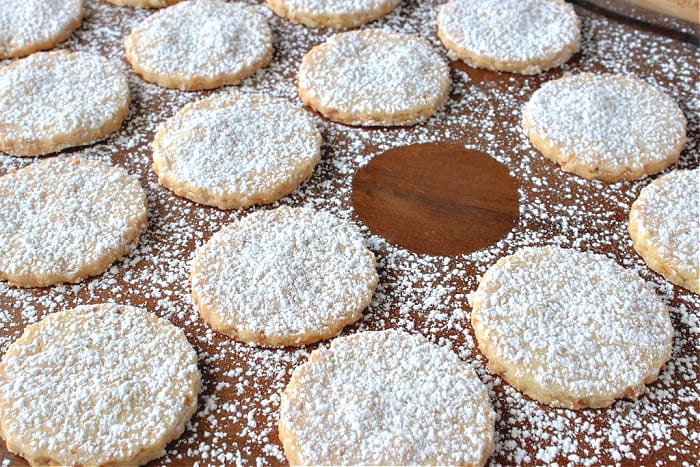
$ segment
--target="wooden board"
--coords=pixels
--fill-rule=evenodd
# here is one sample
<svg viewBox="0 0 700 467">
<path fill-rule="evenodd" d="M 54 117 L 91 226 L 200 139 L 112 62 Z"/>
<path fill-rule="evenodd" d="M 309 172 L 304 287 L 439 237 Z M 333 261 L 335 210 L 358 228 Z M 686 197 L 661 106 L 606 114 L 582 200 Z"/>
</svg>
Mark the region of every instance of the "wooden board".
<svg viewBox="0 0 700 467">
<path fill-rule="evenodd" d="M 698 50 L 680 36 L 669 37 L 662 31 L 578 7 L 583 26 L 583 50 L 563 69 L 529 77 L 476 70 L 458 62 L 452 64 L 453 84 L 450 99 L 440 114 L 425 124 L 410 128 L 360 129 L 334 124 L 317 117 L 324 139 L 322 160 L 310 181 L 280 203 L 328 210 L 359 223 L 379 261 L 380 283 L 373 302 L 357 324 L 345 329 L 346 334 L 369 329 L 397 328 L 421 334 L 452 349 L 472 365 L 489 388 L 499 419 L 497 449 L 491 461 L 495 464 L 591 464 L 662 465 L 699 464 L 698 443 L 700 400 L 699 373 L 700 328 L 698 296 L 669 284 L 648 269 L 632 249 L 625 226 L 630 203 L 650 180 L 616 183 L 589 182 L 563 172 L 532 149 L 519 127 L 521 106 L 542 83 L 566 73 L 584 71 L 631 73 L 664 88 L 678 101 L 689 120 L 689 145 L 674 169 L 699 166 Z M 235 88 L 191 93 L 167 90 L 146 83 L 129 71 L 133 100 L 129 119 L 119 133 L 100 143 L 63 152 L 111 161 L 137 174 L 149 195 L 149 226 L 136 251 L 101 276 L 77 284 L 30 290 L 16 289 L 0 283 L 0 355 L 21 333 L 25 326 L 52 312 L 80 304 L 109 301 L 142 306 L 182 327 L 199 353 L 204 386 L 199 409 L 181 438 L 170 445 L 167 456 L 152 465 L 178 465 L 285 465 L 276 429 L 279 398 L 292 370 L 314 348 L 266 350 L 245 346 L 212 331 L 200 318 L 189 297 L 189 261 L 195 248 L 223 226 L 263 206 L 239 212 L 204 207 L 175 196 L 160 186 L 150 166 L 150 143 L 157 125 L 184 105 L 205 96 L 239 91 Z M 620 400 L 609 409 L 574 411 L 552 409 L 528 399 L 487 371 L 469 324 L 468 294 L 476 289 L 479 276 L 500 257 L 527 245 L 553 244 L 607 254 L 651 282 L 668 303 L 676 332 L 673 358 L 659 379 L 636 401 Z M 455 144 L 488 155 L 504 166 L 517 183 L 519 208 L 516 224 L 500 239 L 471 253 L 442 256 L 419 254 L 393 244 L 361 223 L 360 208 L 353 208 L 353 177 L 377 156 L 396 147 L 435 143 Z M 291 25 L 260 7 L 270 19 L 277 41 L 273 64 L 239 87 L 241 91 L 270 93 L 297 102 L 294 75 L 303 54 L 332 33 Z M 152 11 L 120 8 L 96 0 L 88 1 L 85 23 L 62 48 L 105 54 L 129 70 L 123 58 L 123 40 L 133 26 Z M 408 1 L 388 17 L 371 25 L 419 34 L 441 49 L 435 34 L 434 19 L 439 0 Z M 0 156 L 0 173 L 31 164 L 34 160 Z M 0 441 L 0 459 L 11 465 L 25 465 L 23 460 L 9 453 Z M 436 169 L 425 165 L 423 176 L 430 180 Z M 501 207 L 507 211 L 510 202 L 506 196 Z M 499 239 L 503 232 L 490 232 Z M 435 236 L 436 244 L 446 239 Z"/>
</svg>

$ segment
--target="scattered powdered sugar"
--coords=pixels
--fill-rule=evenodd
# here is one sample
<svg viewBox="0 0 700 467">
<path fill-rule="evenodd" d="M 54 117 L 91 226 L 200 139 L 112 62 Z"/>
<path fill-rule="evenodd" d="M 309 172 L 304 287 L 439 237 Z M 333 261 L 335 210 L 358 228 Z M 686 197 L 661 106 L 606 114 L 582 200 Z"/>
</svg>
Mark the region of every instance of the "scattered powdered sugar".
<svg viewBox="0 0 700 467">
<path fill-rule="evenodd" d="M 198 249 L 192 267 L 192 293 L 200 310 L 214 327 L 243 340 L 278 346 L 312 342 L 335 335 L 346 325 L 355 321 L 370 302 L 378 280 L 374 256 L 366 247 L 362 237 L 354 227 L 328 213 L 283 206 L 274 210 L 256 212 L 216 233 L 206 244 Z"/>
<path fill-rule="evenodd" d="M 130 98 L 130 93 L 126 78 L 115 64 L 101 56 L 88 53 L 43 52 L 34 54 L 0 70 L 0 146 L 21 154 L 21 146 L 42 147 L 42 140 L 53 148 L 47 152 L 92 142 L 96 133 L 100 133 L 104 127 L 120 124 L 125 115 Z"/>
<path fill-rule="evenodd" d="M 196 353 L 180 329 L 146 311 L 126 306 L 96 305 L 80 307 L 51 315 L 41 322 L 31 327 L 25 335 L 9 348 L 2 361 L 0 375 L 0 412 L 3 422 L 0 431 L 3 437 L 36 462 L 69 465 L 85 465 L 120 464 L 151 459 L 142 457 L 142 451 L 150 451 L 151 456 L 158 456 L 168 441 L 181 433 L 186 422 L 195 410 L 200 381 Z"/>
<path fill-rule="evenodd" d="M 305 364 L 296 369 L 282 398 L 280 413 L 280 431 L 285 434 L 285 452 L 293 453 L 294 465 L 482 465 L 493 450 L 493 431 L 495 419 L 486 388 L 469 365 L 459 359 L 453 352 L 431 343 L 423 337 L 393 330 L 377 332 L 365 332 L 334 340 L 329 347 L 316 350 Z"/>
<path fill-rule="evenodd" d="M 369 308 L 344 334 L 391 328 L 404 329 L 451 349 L 472 366 L 487 387 L 498 418 L 494 464 L 528 464 L 591 465 L 623 463 L 669 465 L 698 465 L 700 383 L 698 377 L 700 346 L 700 298 L 652 273 L 633 249 L 627 231 L 628 208 L 648 181 L 609 183 L 585 180 L 564 173 L 533 149 L 520 126 L 522 106 L 543 82 L 561 76 L 562 69 L 534 77 L 475 71 L 456 63 L 451 69 L 452 85 L 448 101 L 432 119 L 410 128 L 365 129 L 348 127 L 315 118 L 324 138 L 322 157 L 311 179 L 279 204 L 325 209 L 347 220 L 353 212 L 350 200 L 352 175 L 374 156 L 398 146 L 439 141 L 458 143 L 488 153 L 504 164 L 521 183 L 519 223 L 508 236 L 488 249 L 455 257 L 422 256 L 394 246 L 363 228 L 371 250 L 376 254 L 381 279 Z M 17 289 L 0 282 L 0 353 L 4 352 L 27 325 L 51 313 L 80 304 L 107 301 L 142 306 L 182 327 L 199 354 L 204 387 L 198 410 L 184 433 L 157 464 L 196 465 L 277 465 L 285 461 L 276 428 L 280 397 L 294 368 L 307 360 L 309 348 L 256 349 L 217 333 L 203 322 L 189 295 L 189 263 L 194 250 L 219 229 L 259 208 L 242 211 L 221 211 L 178 198 L 160 185 L 150 167 L 150 145 L 157 127 L 189 102 L 230 91 L 184 93 L 153 86 L 130 72 L 127 76 L 133 93 L 130 116 L 121 131 L 102 143 L 69 151 L 91 159 L 116 162 L 139 174 L 149 200 L 149 227 L 131 254 L 101 275 L 78 284 L 31 290 Z M 477 289 L 479 276 L 500 258 L 522 247 L 546 244 L 604 253 L 649 281 L 668 304 L 675 331 L 672 357 L 657 379 L 637 401 L 620 400 L 608 409 L 574 411 L 550 408 L 536 403 L 488 372 L 471 331 L 467 294 Z M 697 167 L 700 112 L 697 51 L 693 46 L 580 8 L 576 10 L 582 21 L 582 51 L 563 67 L 563 74 L 585 71 L 636 75 L 670 93 L 688 119 L 688 145 L 673 169 Z M 267 17 L 277 39 L 274 62 L 241 85 L 241 90 L 297 100 L 295 75 L 304 54 L 333 34 L 327 30 L 312 30 L 277 17 L 263 6 L 253 6 Z M 104 2 L 88 2 L 85 23 L 63 47 L 107 55 L 125 70 L 123 38 L 152 11 L 112 7 Z M 439 50 L 441 46 L 434 29 L 440 0 L 406 1 L 393 12 L 372 25 L 422 37 Z M 33 161 L 0 155 L 0 174 L 25 166 Z M 19 463 L 0 443 L 0 455 Z"/>
<path fill-rule="evenodd" d="M 281 99 L 267 96 L 233 93 L 189 104 L 160 127 L 153 146 L 154 168 L 166 186 L 191 199 L 220 207 L 239 207 L 261 202 L 271 202 L 294 190 L 298 184 L 309 176 L 320 157 L 321 137 L 310 113 Z"/>
<path fill-rule="evenodd" d="M 425 109 L 430 109 L 432 114 L 441 104 L 449 87 L 449 70 L 443 58 L 424 41 L 414 36 L 376 29 L 341 33 L 332 36 L 323 44 L 314 49 L 304 58 L 298 74 L 299 90 L 306 102 L 332 119 L 335 114 L 346 115 L 343 120 L 353 124 L 385 125 L 404 120 L 409 123 L 426 118 Z"/>
<path fill-rule="evenodd" d="M 57 41 L 67 37 L 71 30 L 77 26 L 83 15 L 83 0 L 0 0 L 0 58 L 27 54 L 35 50 L 50 46 Z"/>
<path fill-rule="evenodd" d="M 566 50 L 572 48 L 576 50 L 580 35 L 579 21 L 572 6 L 561 0 L 451 0 L 441 8 L 439 16 L 441 34 L 457 47 L 484 60 L 500 62 L 525 64 L 531 62 L 528 72 L 536 74 L 542 67 L 541 61 L 550 61 Z"/>
<path fill-rule="evenodd" d="M 685 145 L 686 137 L 686 120 L 680 108 L 669 95 L 640 79 L 631 76 L 599 75 L 588 73 L 582 73 L 546 83 L 533 94 L 524 109 L 524 121 L 528 132 L 546 140 L 561 151 L 562 164 L 570 159 L 577 159 L 583 164 L 600 167 L 600 170 L 621 172 L 627 170 L 637 173 L 644 173 L 646 166 L 654 166 L 668 160 L 673 160 Z"/>
</svg>

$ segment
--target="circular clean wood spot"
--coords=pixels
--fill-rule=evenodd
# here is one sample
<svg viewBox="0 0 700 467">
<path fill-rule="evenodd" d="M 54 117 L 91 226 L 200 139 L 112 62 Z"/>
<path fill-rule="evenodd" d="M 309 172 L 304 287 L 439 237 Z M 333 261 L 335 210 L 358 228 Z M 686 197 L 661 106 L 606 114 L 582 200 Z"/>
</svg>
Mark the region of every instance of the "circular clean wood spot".
<svg viewBox="0 0 700 467">
<path fill-rule="evenodd" d="M 372 232 L 397 245 L 421 254 L 451 256 L 473 252 L 493 244 L 504 237 L 517 224 L 519 213 L 518 183 L 509 173 L 507 167 L 484 153 L 467 149 L 457 144 L 434 143 L 414 145 L 391 149 L 371 160 L 369 164 L 358 171 L 353 180 L 352 202 L 356 217 L 367 225 Z"/>
</svg>

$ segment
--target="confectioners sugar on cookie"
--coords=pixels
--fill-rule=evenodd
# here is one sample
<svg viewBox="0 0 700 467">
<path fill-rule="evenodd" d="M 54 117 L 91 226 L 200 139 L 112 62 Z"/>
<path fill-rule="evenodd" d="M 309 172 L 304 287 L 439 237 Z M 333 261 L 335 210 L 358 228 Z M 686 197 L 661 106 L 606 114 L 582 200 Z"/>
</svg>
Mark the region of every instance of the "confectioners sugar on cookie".
<svg viewBox="0 0 700 467">
<path fill-rule="evenodd" d="M 643 189 L 635 202 L 631 206 L 629 220 L 629 231 L 633 241 L 635 250 L 642 256 L 650 268 L 662 275 L 668 280 L 700 294 L 700 189 L 700 172 L 697 168 L 693 170 L 676 170 L 660 177 Z"/>
<path fill-rule="evenodd" d="M 84 0 L 0 0 L 0 59 L 26 56 L 36 51 L 50 49 L 67 39 L 74 30 L 80 27 L 84 13 Z"/>
<path fill-rule="evenodd" d="M 126 57 L 134 70 L 146 80 L 164 87 L 185 90 L 210 89 L 239 83 L 270 63 L 273 51 L 273 36 L 265 17 L 253 7 L 240 3 L 228 3 L 221 0 L 191 0 L 182 2 L 154 13 L 134 28 L 125 41 Z"/>
<path fill-rule="evenodd" d="M 114 465 L 137 466 L 164 455 L 166 444 L 182 434 L 186 423 L 195 412 L 201 385 L 197 354 L 181 330 L 167 321 L 139 308 L 110 304 L 100 304 L 79 307 L 53 314 L 26 329 L 20 338 L 10 346 L 0 362 L 0 433 L 10 450 L 24 457 L 33 465 Z"/>
<path fill-rule="evenodd" d="M 526 248 L 501 259 L 486 272 L 471 299 L 473 309 L 471 320 L 479 347 L 488 360 L 489 368 L 525 394 L 539 401 L 553 406 L 577 409 L 588 407 L 607 407 L 620 397 L 637 398 L 644 390 L 644 385 L 656 380 L 660 370 L 671 356 L 673 329 L 665 303 L 635 272 L 624 268 L 605 256 L 552 246 Z"/>
<path fill-rule="evenodd" d="M 412 125 L 424 121 L 436 113 L 447 99 L 450 86 L 450 76 L 448 64 L 428 43 L 416 36 L 377 29 L 368 29 L 336 34 L 304 56 L 297 76 L 299 94 L 303 102 L 321 113 L 330 120 L 351 125 L 374 126 Z"/>
<path fill-rule="evenodd" d="M 106 163 L 73 157 L 48 159 L 0 177 L 0 278 L 20 287 L 41 287 L 64 282 L 76 282 L 85 277 L 102 273 L 114 262 L 130 252 L 135 246 L 141 233 L 147 226 L 147 205 L 146 196 L 138 180 L 123 169 Z"/>
<path fill-rule="evenodd" d="M 0 151 L 19 156 L 31 156 L 47 154 L 70 147 L 88 144 L 105 138 L 118 130 L 129 112 L 130 93 L 126 77 L 116 64 L 102 57 L 82 52 L 57 51 L 37 53 L 0 68 Z"/>
<path fill-rule="evenodd" d="M 347 325 L 355 322 L 370 303 L 378 281 L 374 255 L 365 245 L 364 240 L 354 226 L 326 212 L 315 212 L 309 209 L 282 207 L 273 210 L 254 212 L 214 234 L 207 243 L 196 251 L 191 270 L 192 296 L 202 316 L 214 329 L 240 340 L 268 346 L 303 345 L 335 336 Z"/>
<path fill-rule="evenodd" d="M 179 2 L 180 0 L 105 0 L 116 5 L 121 6 L 133 7 L 142 8 L 161 8 L 169 6 Z"/>
<path fill-rule="evenodd" d="M 545 157 L 559 163 L 562 169 L 585 178 L 613 181 L 638 179 L 658 172 L 677 161 L 686 144 L 686 118 L 676 102 L 666 93 L 638 78 L 622 75 L 581 73 L 545 83 L 532 96 L 523 109 L 523 127 L 531 142 Z"/>
<path fill-rule="evenodd" d="M 267 0 L 268 6 L 278 15 L 286 18 L 295 23 L 300 23 L 309 27 L 327 27 L 339 29 L 353 28 L 380 18 L 393 10 L 403 0 Z"/>
<path fill-rule="evenodd" d="M 580 23 L 573 7 L 562 0 L 451 0 L 442 6 L 438 15 L 438 35 L 453 57 L 458 58 L 478 68 L 526 74 L 535 74 L 566 63 L 580 48 Z"/>
<path fill-rule="evenodd" d="M 159 178 L 159 182 L 180 195 L 200 203 L 225 209 L 246 207 L 255 204 L 270 203 L 290 193 L 311 176 L 313 169 L 320 159 L 322 139 L 310 113 L 281 99 L 262 95 L 233 93 L 206 99 L 187 105 L 160 127 L 153 142 L 153 167 Z"/>
<path fill-rule="evenodd" d="M 456 465 L 475 466 L 484 465 L 493 451 L 495 417 L 486 388 L 469 365 L 461 360 L 451 351 L 431 343 L 423 337 L 394 330 L 374 332 L 365 332 L 335 339 L 327 349 L 323 347 L 313 352 L 306 363 L 296 368 L 282 397 L 278 430 L 290 465 Z"/>
</svg>

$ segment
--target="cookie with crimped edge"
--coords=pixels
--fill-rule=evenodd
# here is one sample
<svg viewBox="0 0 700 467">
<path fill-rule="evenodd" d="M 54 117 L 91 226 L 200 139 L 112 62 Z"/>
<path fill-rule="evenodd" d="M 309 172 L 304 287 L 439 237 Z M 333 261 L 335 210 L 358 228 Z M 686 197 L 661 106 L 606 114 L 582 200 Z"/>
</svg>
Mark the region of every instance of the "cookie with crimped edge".
<svg viewBox="0 0 700 467">
<path fill-rule="evenodd" d="M 350 125 L 375 126 L 412 125 L 428 119 L 438 111 L 448 97 L 450 85 L 449 67 L 443 58 L 425 41 L 412 35 L 376 29 L 336 33 L 325 42 L 315 47 L 304 56 L 297 76 L 299 94 L 303 102 L 331 120 Z"/>
<path fill-rule="evenodd" d="M 649 267 L 673 283 L 700 294 L 700 216 L 699 199 L 700 169 L 682 170 L 674 171 L 660 177 L 645 187 L 631 207 L 629 217 L 629 230 L 635 249 L 642 257 Z"/>
<path fill-rule="evenodd" d="M 194 301 L 205 321 L 218 331 L 242 341 L 272 347 L 307 344 L 335 336 L 347 325 L 355 322 L 370 303 L 378 281 L 374 255 L 365 245 L 363 237 L 353 225 L 328 213 L 302 208 L 281 207 L 273 210 L 252 213 L 214 234 L 206 244 L 197 249 L 191 268 L 191 288 Z"/>
<path fill-rule="evenodd" d="M 441 7 L 437 21 L 439 37 L 452 56 L 478 68 L 524 74 L 535 74 L 565 64 L 580 48 L 580 22 L 572 6 L 561 0 L 452 0 Z"/>
<path fill-rule="evenodd" d="M 402 0 L 267 0 L 268 6 L 278 15 L 286 18 L 295 23 L 299 23 L 308 27 L 317 28 L 327 27 L 337 29 L 353 28 L 376 20 L 392 11 L 400 4 Z"/>
<path fill-rule="evenodd" d="M 273 202 L 290 193 L 311 176 L 314 168 L 320 159 L 322 139 L 310 113 L 281 99 L 263 95 L 234 93 L 198 101 L 187 105 L 160 127 L 153 142 L 153 167 L 159 178 L 159 182 L 179 195 L 200 203 L 224 209 L 237 208 Z"/>
<path fill-rule="evenodd" d="M 128 174 L 124 169 L 106 163 L 73 157 L 49 159 L 0 176 L 0 279 L 21 287 L 41 287 L 66 282 L 76 282 L 86 277 L 102 273 L 113 263 L 133 250 L 140 234 L 147 226 L 147 202 L 145 194 L 137 178 Z"/>
<path fill-rule="evenodd" d="M 485 464 L 494 449 L 495 416 L 486 388 L 469 364 L 460 360 L 452 351 L 429 342 L 426 338 L 395 330 L 364 332 L 332 340 L 330 347 L 322 347 L 311 353 L 307 362 L 296 368 L 281 399 L 279 425 L 279 434 L 287 459 L 291 465 L 445 465 L 480 466 Z"/>
<path fill-rule="evenodd" d="M 115 304 L 98 304 L 83 306 L 52 314 L 25 329 L 21 337 L 11 345 L 0 363 L 0 436 L 6 441 L 8 450 L 24 457 L 33 465 L 137 466 L 164 455 L 167 443 L 181 435 L 187 422 L 196 411 L 201 385 L 197 354 L 181 329 L 149 312 L 135 307 Z"/>
<path fill-rule="evenodd" d="M 523 248 L 512 255 L 502 258 L 484 274 L 477 290 L 470 297 L 472 308 L 471 321 L 479 348 L 488 360 L 489 369 L 532 398 L 548 405 L 573 409 L 607 407 L 620 398 L 637 398 L 644 390 L 645 385 L 656 380 L 662 367 L 669 360 L 672 350 L 673 330 L 668 311 L 662 299 L 632 270 L 627 270 L 603 255 L 585 253 L 553 246 Z"/>
<path fill-rule="evenodd" d="M 638 78 L 622 75 L 581 73 L 545 83 L 529 100 L 523 110 L 523 127 L 532 144 L 543 156 L 560 164 L 562 169 L 585 178 L 609 181 L 633 180 L 657 173 L 677 161 L 681 152 L 685 148 L 687 121 L 678 105 L 671 96 Z"/>
<path fill-rule="evenodd" d="M 154 13 L 136 26 L 125 41 L 126 57 L 133 69 L 146 80 L 163 87 L 184 90 L 194 90 L 211 89 L 239 83 L 270 63 L 273 52 L 273 36 L 266 18 L 253 7 L 238 2 L 230 3 L 221 0 L 193 0 L 182 2 Z"/>
<path fill-rule="evenodd" d="M 111 3 L 118 6 L 134 7 L 139 8 L 161 8 L 173 5 L 177 3 L 182 0 L 105 0 Z"/>
<path fill-rule="evenodd" d="M 37 51 L 50 49 L 69 38 L 70 34 L 81 25 L 84 14 L 84 0 L 2 0 L 0 4 L 0 59 L 12 58 L 25 56 Z"/>
<path fill-rule="evenodd" d="M 65 148 L 88 144 L 105 138 L 119 129 L 129 112 L 130 93 L 126 77 L 117 65 L 102 57 L 82 52 L 57 51 L 36 53 L 0 69 L 0 151 L 19 156 L 35 156 L 59 151 Z"/>
</svg>

